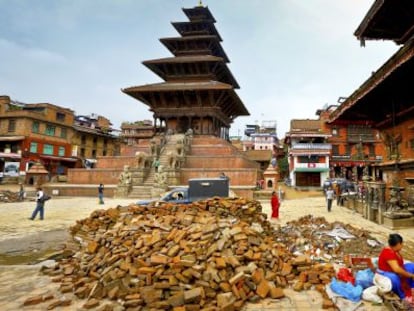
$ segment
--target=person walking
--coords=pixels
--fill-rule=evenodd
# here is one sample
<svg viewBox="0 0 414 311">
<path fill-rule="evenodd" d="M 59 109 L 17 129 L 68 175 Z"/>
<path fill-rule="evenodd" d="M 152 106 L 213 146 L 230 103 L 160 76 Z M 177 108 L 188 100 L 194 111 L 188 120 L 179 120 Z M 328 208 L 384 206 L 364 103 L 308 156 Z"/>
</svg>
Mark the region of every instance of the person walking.
<svg viewBox="0 0 414 311">
<path fill-rule="evenodd" d="M 98 186 L 98 192 L 99 204 L 104 204 L 103 198 L 104 186 L 102 183 Z"/>
<path fill-rule="evenodd" d="M 37 214 L 38 212 L 41 220 L 45 219 L 44 218 L 44 206 L 45 202 L 44 197 L 45 195 L 41 187 L 39 187 L 37 188 L 36 197 L 36 207 L 32 213 L 31 217 L 28 219 L 33 220 L 36 218 Z"/>
<path fill-rule="evenodd" d="M 334 198 L 335 194 L 332 188 L 333 187 L 328 187 L 327 191 L 326 192 L 327 208 L 328 212 L 332 211 L 331 210 L 332 204 L 332 202 Z"/>
<path fill-rule="evenodd" d="M 272 192 L 271 203 L 272 213 L 271 217 L 277 219 L 279 218 L 279 210 L 280 204 L 279 199 L 275 191 Z"/>
</svg>

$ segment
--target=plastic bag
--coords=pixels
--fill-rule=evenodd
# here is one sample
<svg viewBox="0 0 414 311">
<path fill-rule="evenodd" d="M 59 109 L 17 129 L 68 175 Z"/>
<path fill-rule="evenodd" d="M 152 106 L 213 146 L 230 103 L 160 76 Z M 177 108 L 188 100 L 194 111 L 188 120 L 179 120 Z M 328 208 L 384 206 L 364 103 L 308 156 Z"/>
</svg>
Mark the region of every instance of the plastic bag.
<svg viewBox="0 0 414 311">
<path fill-rule="evenodd" d="M 368 269 L 361 270 L 356 273 L 355 282 L 356 285 L 360 285 L 363 289 L 367 288 L 373 285 L 373 282 L 374 274 L 370 268 L 366 268 Z"/>
<path fill-rule="evenodd" d="M 341 296 L 354 302 L 359 302 L 361 299 L 362 292 L 363 290 L 361 286 L 357 285 L 358 286 L 353 286 L 351 283 L 338 281 L 334 278 L 333 278 L 330 284 L 330 287 L 333 292 Z"/>
<path fill-rule="evenodd" d="M 353 284 L 351 285 L 355 285 L 355 279 L 351 271 L 347 268 L 340 268 L 337 274 L 338 281 L 339 280 L 340 280 L 344 282 L 349 282 Z"/>
<path fill-rule="evenodd" d="M 382 299 L 378 294 L 378 287 L 374 285 L 365 289 L 362 294 L 362 299 L 366 301 L 370 301 L 371 302 L 380 304 L 384 301 Z"/>
<path fill-rule="evenodd" d="M 392 289 L 392 283 L 390 279 L 389 278 L 378 273 L 375 273 L 373 281 L 373 284 L 377 286 L 379 291 L 379 293 L 387 293 L 391 291 Z"/>
</svg>

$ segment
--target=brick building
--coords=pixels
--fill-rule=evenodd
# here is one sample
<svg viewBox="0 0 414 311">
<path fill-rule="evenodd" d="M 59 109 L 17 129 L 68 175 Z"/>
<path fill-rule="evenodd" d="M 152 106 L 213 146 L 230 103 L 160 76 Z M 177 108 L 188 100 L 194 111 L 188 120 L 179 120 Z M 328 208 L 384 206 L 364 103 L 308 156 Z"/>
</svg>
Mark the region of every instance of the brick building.
<svg viewBox="0 0 414 311">
<path fill-rule="evenodd" d="M 288 147 L 289 176 L 292 186 L 303 187 L 322 187 L 323 182 L 329 175 L 331 146 L 327 141 L 331 134 L 323 130 L 323 121 L 319 120 L 309 120 L 311 119 L 297 120 L 291 120 L 290 131 L 286 133 L 285 143 Z"/>
<path fill-rule="evenodd" d="M 73 128 L 74 130 L 74 134 L 72 140 L 72 156 L 80 158 L 88 169 L 89 168 L 93 167 L 97 161 L 97 157 L 114 156 L 120 155 L 120 148 L 121 142 L 118 136 L 113 135 L 112 125 L 108 119 L 102 116 L 96 114 L 92 114 L 88 116 L 80 115 L 75 117 Z"/>
<path fill-rule="evenodd" d="M 141 120 L 143 121 L 129 122 L 123 122 L 121 125 L 121 137 L 125 144 L 129 146 L 139 145 L 141 142 L 146 141 L 152 138 L 155 134 L 155 128 L 151 120 Z"/>
<path fill-rule="evenodd" d="M 367 40 L 391 40 L 402 46 L 396 53 L 377 70 L 330 115 L 330 122 L 337 122 L 343 120 L 369 121 L 378 132 L 384 146 L 382 153 L 383 161 L 375 166 L 375 175 L 381 175 L 383 180 L 388 186 L 401 187 L 406 190 L 404 194 L 409 204 L 414 206 L 414 111 L 412 85 L 412 78 L 414 71 L 414 22 L 412 18 L 414 10 L 414 1 L 404 1 L 404 10 L 401 10 L 401 3 L 387 0 L 388 1 L 375 1 L 354 34 L 363 44 Z"/>
<path fill-rule="evenodd" d="M 331 105 L 325 108 L 316 111 L 322 121 L 322 131 L 332 134 L 326 141 L 331 144 L 330 169 L 330 177 L 335 178 L 345 178 L 349 180 L 358 181 L 362 180 L 364 172 L 368 173 L 370 176 L 374 175 L 373 171 L 374 165 L 380 163 L 382 159 L 383 144 L 381 140 L 379 131 L 373 127 L 373 123 L 368 120 L 334 120 L 329 123 L 329 116 L 339 107 L 336 105 Z"/>
<path fill-rule="evenodd" d="M 49 172 L 50 176 L 57 175 L 66 174 L 68 168 L 76 167 L 79 163 L 77 158 L 72 157 L 71 140 L 74 134 L 73 126 L 74 118 L 74 111 L 47 103 L 33 104 L 24 104 L 10 100 L 9 96 L 0 96 L 0 171 L 3 172 L 5 178 L 23 176 L 35 162 L 41 162 Z"/>
<path fill-rule="evenodd" d="M 99 116 L 87 117 L 75 115 L 73 110 L 47 103 L 31 104 L 26 104 L 14 101 L 7 96 L 0 96 L 0 171 L 5 178 L 16 182 L 18 178 L 23 179 L 30 167 L 37 162 L 41 163 L 48 172 L 48 180 L 58 175 L 66 175 L 69 168 L 79 168 L 85 164 L 93 165 L 98 156 L 119 155 L 119 142 L 118 137 L 112 135 L 111 123 L 106 118 Z M 31 183 L 34 181 L 29 179 L 25 182 Z"/>
</svg>

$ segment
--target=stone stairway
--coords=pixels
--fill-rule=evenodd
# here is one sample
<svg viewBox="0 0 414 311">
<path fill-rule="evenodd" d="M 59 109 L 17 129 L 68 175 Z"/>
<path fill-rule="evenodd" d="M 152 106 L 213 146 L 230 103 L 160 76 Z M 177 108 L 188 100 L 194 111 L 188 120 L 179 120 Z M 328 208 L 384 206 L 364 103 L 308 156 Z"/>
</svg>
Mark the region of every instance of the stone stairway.
<svg viewBox="0 0 414 311">
<path fill-rule="evenodd" d="M 128 196 L 128 198 L 145 199 L 151 198 L 152 188 L 154 184 L 155 180 L 155 169 L 151 168 L 143 184 L 139 185 L 134 185 L 131 191 Z M 177 140 L 184 138 L 184 134 L 174 134 L 176 135 L 171 135 L 167 137 L 167 141 L 160 153 L 159 162 L 160 160 L 160 165 L 164 167 L 164 168 L 168 167 L 168 156 L 169 152 L 175 153 L 176 149 L 176 144 Z"/>
</svg>

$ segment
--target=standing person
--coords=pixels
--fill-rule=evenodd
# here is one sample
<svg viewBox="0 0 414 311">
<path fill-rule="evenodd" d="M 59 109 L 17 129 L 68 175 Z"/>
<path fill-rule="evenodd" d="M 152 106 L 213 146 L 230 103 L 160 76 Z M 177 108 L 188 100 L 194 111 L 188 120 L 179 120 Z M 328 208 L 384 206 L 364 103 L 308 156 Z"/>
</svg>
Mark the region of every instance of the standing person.
<svg viewBox="0 0 414 311">
<path fill-rule="evenodd" d="M 280 204 L 279 199 L 276 193 L 276 191 L 273 191 L 272 194 L 271 200 L 272 216 L 270 217 L 278 219 L 279 217 L 279 210 Z"/>
<path fill-rule="evenodd" d="M 156 158 L 153 163 L 154 169 L 155 167 L 155 172 L 158 172 L 158 169 L 160 165 L 160 162 L 158 158 Z"/>
<path fill-rule="evenodd" d="M 40 220 L 44 220 L 44 202 L 45 204 L 44 197 L 45 195 L 41 187 L 39 187 L 37 188 L 36 197 L 36 207 L 32 213 L 32 216 L 28 219 L 33 220 L 36 218 L 38 211 L 40 216 Z"/>
<path fill-rule="evenodd" d="M 332 188 L 329 186 L 326 192 L 327 208 L 328 212 L 332 211 L 331 210 L 332 204 L 332 202 L 334 198 L 335 194 Z"/>
<path fill-rule="evenodd" d="M 388 247 L 385 247 L 381 252 L 378 259 L 378 267 L 377 271 L 378 273 L 387 277 L 392 281 L 392 291 L 398 295 L 402 299 L 411 304 L 413 304 L 413 299 L 411 290 L 414 288 L 414 263 L 408 263 L 404 264 L 404 260 L 400 252 L 403 246 L 403 238 L 398 234 L 390 234 L 388 240 Z"/>
<path fill-rule="evenodd" d="M 98 192 L 99 204 L 104 204 L 103 197 L 104 185 L 101 183 L 98 188 Z"/>
<path fill-rule="evenodd" d="M 19 196 L 19 201 L 24 201 L 25 194 L 24 187 L 22 183 L 20 183 Z"/>
</svg>

